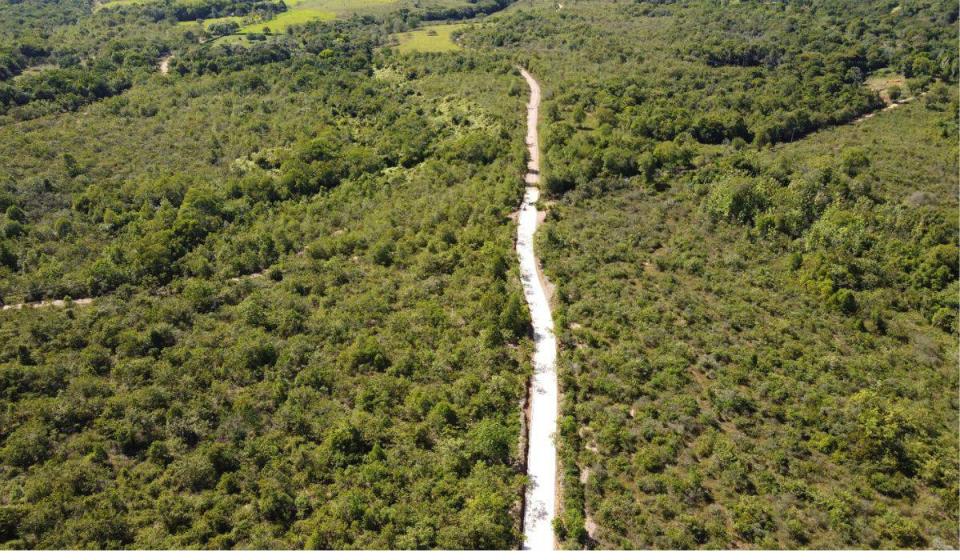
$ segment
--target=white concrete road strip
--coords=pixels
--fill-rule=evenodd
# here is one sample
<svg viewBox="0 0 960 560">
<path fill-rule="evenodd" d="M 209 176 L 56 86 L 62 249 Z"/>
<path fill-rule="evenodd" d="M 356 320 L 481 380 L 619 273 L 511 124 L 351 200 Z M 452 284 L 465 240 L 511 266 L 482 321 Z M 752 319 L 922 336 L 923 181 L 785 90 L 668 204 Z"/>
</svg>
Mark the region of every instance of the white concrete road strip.
<svg viewBox="0 0 960 560">
<path fill-rule="evenodd" d="M 537 128 L 540 93 L 539 85 L 529 73 L 520 69 L 532 92 L 528 106 L 527 143 L 530 152 L 525 195 L 519 212 L 517 244 L 522 284 L 531 315 L 534 333 L 535 349 L 533 360 L 534 372 L 529 393 L 527 472 L 530 482 L 526 491 L 523 527 L 525 550 L 554 550 L 555 540 L 552 526 L 556 511 L 557 456 L 554 438 L 557 424 L 558 402 L 558 384 L 556 368 L 557 345 L 553 330 L 553 322 L 544 282 L 540 275 L 534 248 L 534 236 L 538 223 L 536 202 L 539 198 L 539 150 Z"/>
</svg>

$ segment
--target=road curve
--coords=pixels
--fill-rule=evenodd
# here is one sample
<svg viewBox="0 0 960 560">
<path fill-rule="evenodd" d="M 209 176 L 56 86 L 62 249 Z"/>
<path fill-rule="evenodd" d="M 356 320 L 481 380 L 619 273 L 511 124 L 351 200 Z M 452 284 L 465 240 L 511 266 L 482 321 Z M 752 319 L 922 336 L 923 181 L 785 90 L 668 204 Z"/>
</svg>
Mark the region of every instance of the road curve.
<svg viewBox="0 0 960 560">
<path fill-rule="evenodd" d="M 557 424 L 558 402 L 558 384 L 556 367 L 557 345 L 553 330 L 554 325 L 544 280 L 541 275 L 534 249 L 534 235 L 538 225 L 538 211 L 536 204 L 540 196 L 539 147 L 537 128 L 540 99 L 540 86 L 525 69 L 519 69 L 530 89 L 530 100 L 528 106 L 526 142 L 529 150 L 529 156 L 525 195 L 519 211 L 516 248 L 519 259 L 522 284 L 532 319 L 535 347 L 533 359 L 534 372 L 529 389 L 527 471 L 530 482 L 526 490 L 523 527 L 525 550 L 552 550 L 556 544 L 552 526 L 556 511 L 557 481 L 557 456 L 554 438 Z"/>
</svg>

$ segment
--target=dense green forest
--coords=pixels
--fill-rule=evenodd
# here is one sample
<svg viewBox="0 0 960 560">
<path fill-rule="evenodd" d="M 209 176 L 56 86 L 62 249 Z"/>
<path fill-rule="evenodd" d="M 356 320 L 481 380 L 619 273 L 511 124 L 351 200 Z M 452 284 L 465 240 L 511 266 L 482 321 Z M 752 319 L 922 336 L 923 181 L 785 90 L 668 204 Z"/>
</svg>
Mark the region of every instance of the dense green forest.
<svg viewBox="0 0 960 560">
<path fill-rule="evenodd" d="M 168 0 L 97 9 L 89 0 L 0 0 L 0 305 L 66 297 L 66 306 L 0 310 L 0 548 L 401 548 L 498 549 L 519 547 L 524 474 L 520 406 L 530 372 L 532 341 L 513 248 L 515 211 L 523 191 L 525 89 L 515 65 L 528 67 L 544 86 L 540 128 L 547 217 L 537 251 L 553 284 L 561 379 L 561 512 L 554 525 L 563 548 L 958 548 L 958 176 L 957 5 L 946 0 L 854 1 L 439 0 L 239 37 L 236 26 L 213 31 L 190 21 L 289 10 L 282 1 Z M 430 20 L 465 20 L 454 52 L 402 54 L 389 47 L 391 35 Z M 910 100 L 885 112 L 886 99 Z"/>
</svg>

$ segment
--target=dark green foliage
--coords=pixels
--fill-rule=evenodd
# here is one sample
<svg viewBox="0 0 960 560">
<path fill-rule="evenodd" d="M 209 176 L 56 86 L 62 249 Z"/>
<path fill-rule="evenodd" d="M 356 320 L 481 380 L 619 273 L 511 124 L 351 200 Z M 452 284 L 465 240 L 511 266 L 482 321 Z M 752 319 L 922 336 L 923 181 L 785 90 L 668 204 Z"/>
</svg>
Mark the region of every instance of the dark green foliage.
<svg viewBox="0 0 960 560">
<path fill-rule="evenodd" d="M 4 462 L 8 465 L 25 469 L 49 457 L 49 448 L 50 444 L 48 427 L 39 421 L 22 425 L 11 432 L 4 442 L 3 453 Z"/>
<path fill-rule="evenodd" d="M 756 217 L 768 206 L 769 202 L 767 192 L 770 185 L 752 178 L 735 176 L 727 178 L 712 185 L 706 203 L 709 214 L 715 219 L 722 219 L 746 225 L 752 225 Z"/>
<path fill-rule="evenodd" d="M 229 16 L 240 16 L 254 14 L 258 14 L 267 19 L 278 13 L 286 11 L 287 7 L 283 1 L 261 0 L 174 0 L 174 1 L 147 5 L 142 11 L 154 19 L 160 19 L 171 15 L 178 21 L 190 21 Z"/>
</svg>

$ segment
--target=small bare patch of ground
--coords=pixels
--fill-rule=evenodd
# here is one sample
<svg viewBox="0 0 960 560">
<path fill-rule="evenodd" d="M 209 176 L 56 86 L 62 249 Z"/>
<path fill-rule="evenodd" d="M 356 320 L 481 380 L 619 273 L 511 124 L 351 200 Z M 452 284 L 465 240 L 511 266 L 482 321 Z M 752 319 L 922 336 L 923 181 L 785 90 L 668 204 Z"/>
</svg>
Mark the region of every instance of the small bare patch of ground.
<svg viewBox="0 0 960 560">
<path fill-rule="evenodd" d="M 584 426 L 579 429 L 578 434 L 580 438 L 584 443 L 584 448 L 594 453 L 599 453 L 598 447 L 596 443 L 593 439 L 591 430 Z"/>
<path fill-rule="evenodd" d="M 251 274 L 234 277 L 228 279 L 228 282 L 239 282 L 246 279 L 254 279 L 259 278 L 264 276 L 264 271 L 259 271 Z"/>
<path fill-rule="evenodd" d="M 906 204 L 913 207 L 932 205 L 936 203 L 936 199 L 932 193 L 921 191 L 913 191 L 905 200 Z"/>
<path fill-rule="evenodd" d="M 595 540 L 598 528 L 598 525 L 593 518 L 589 511 L 584 507 L 584 527 L 590 538 Z M 586 486 L 592 473 L 591 469 L 588 467 L 583 467 L 580 472 L 579 480 L 582 486 Z"/>
<path fill-rule="evenodd" d="M 596 540 L 596 537 L 598 529 L 599 528 L 597 524 L 589 513 L 585 511 L 584 514 L 585 519 L 584 522 L 584 527 L 587 532 L 591 540 Z"/>
<path fill-rule="evenodd" d="M 169 73 L 169 65 L 174 55 L 170 54 L 160 59 L 159 64 L 159 70 L 161 74 L 166 75 Z"/>
</svg>

